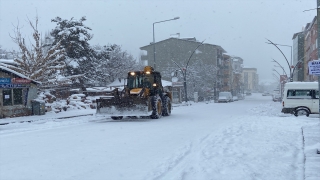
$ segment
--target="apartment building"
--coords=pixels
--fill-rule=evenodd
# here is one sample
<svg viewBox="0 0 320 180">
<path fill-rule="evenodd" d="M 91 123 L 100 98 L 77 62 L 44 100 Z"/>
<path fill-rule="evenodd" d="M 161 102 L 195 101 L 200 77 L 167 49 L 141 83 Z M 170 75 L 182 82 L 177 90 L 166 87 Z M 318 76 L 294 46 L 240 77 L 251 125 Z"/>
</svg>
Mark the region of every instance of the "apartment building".
<svg viewBox="0 0 320 180">
<path fill-rule="evenodd" d="M 243 85 L 244 91 L 247 91 L 254 92 L 258 90 L 259 78 L 257 73 L 257 69 L 255 68 L 244 67 L 243 70 L 242 74 L 243 78 Z"/>
</svg>

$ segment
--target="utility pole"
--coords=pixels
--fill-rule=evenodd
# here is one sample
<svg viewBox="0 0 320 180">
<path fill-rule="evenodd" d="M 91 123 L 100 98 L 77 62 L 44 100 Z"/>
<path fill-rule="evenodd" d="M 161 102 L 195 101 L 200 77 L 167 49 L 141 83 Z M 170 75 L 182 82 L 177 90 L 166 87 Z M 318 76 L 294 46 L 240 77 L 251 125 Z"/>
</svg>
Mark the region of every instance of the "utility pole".
<svg viewBox="0 0 320 180">
<path fill-rule="evenodd" d="M 318 21 L 317 25 L 318 23 L 317 28 L 317 39 L 318 55 L 318 60 L 320 56 L 320 49 L 319 51 L 320 43 L 320 23 L 319 25 L 320 19 L 320 10 L 319 8 L 320 4 L 320 0 L 317 0 L 317 23 Z M 320 76 L 318 76 L 318 84 L 319 96 L 320 94 Z M 319 99 L 319 113 L 320 111 L 320 97 Z M 319 115 L 319 120 L 320 118 L 320 113 Z"/>
<path fill-rule="evenodd" d="M 320 4 L 320 0 L 317 0 L 317 42 L 318 60 L 320 57 L 320 49 L 319 51 L 320 43 L 320 23 L 319 25 L 320 19 L 320 7 L 319 9 Z M 318 94 L 319 98 L 319 113 L 320 111 L 320 76 L 318 76 L 318 88 L 319 96 Z M 317 149 L 317 154 L 320 154 L 320 149 Z M 319 121 L 320 119 L 320 112 L 319 114 Z"/>
</svg>

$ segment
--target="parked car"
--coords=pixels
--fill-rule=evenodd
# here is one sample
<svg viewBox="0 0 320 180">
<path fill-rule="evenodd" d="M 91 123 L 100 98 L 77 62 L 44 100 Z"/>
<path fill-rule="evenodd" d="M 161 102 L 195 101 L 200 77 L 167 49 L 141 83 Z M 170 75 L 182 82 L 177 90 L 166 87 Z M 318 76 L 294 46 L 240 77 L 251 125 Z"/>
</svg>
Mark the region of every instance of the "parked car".
<svg viewBox="0 0 320 180">
<path fill-rule="evenodd" d="M 284 113 L 290 113 L 295 115 L 296 116 L 303 116 L 301 115 L 309 116 L 309 114 L 318 114 L 319 112 L 319 95 L 318 82 L 290 82 L 285 84 L 283 96 L 282 105 L 283 107 L 281 112 Z"/>
<path fill-rule="evenodd" d="M 272 100 L 275 102 L 281 102 L 282 100 L 281 95 L 279 94 L 274 94 Z"/>
<path fill-rule="evenodd" d="M 237 96 L 233 96 L 233 101 L 238 101 L 238 97 Z"/>
<path fill-rule="evenodd" d="M 218 100 L 219 104 L 221 102 L 227 102 L 225 103 L 229 102 L 232 102 L 233 100 L 231 92 L 220 92 L 219 95 Z"/>
<path fill-rule="evenodd" d="M 262 96 L 270 96 L 273 95 L 268 92 L 264 92 L 263 94 L 262 92 Z"/>
<path fill-rule="evenodd" d="M 244 94 L 239 93 L 237 94 L 238 100 L 243 100 L 245 98 Z"/>
</svg>

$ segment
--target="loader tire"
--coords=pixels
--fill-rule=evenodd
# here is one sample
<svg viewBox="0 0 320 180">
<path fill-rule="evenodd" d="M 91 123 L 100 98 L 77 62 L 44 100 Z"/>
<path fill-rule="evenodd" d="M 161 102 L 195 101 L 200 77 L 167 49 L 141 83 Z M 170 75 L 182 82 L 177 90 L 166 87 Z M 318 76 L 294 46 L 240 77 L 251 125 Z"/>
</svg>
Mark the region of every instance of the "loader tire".
<svg viewBox="0 0 320 180">
<path fill-rule="evenodd" d="M 160 97 L 159 96 L 155 96 L 151 99 L 152 111 L 152 115 L 150 117 L 153 119 L 157 119 L 161 118 L 162 114 L 162 101 Z"/>
<path fill-rule="evenodd" d="M 114 120 L 120 120 L 124 117 L 122 116 L 112 116 L 110 117 Z"/>
<path fill-rule="evenodd" d="M 170 116 L 171 114 L 171 113 L 172 106 L 170 98 L 167 96 L 165 96 L 163 102 L 163 108 L 162 115 L 165 116 Z"/>
</svg>

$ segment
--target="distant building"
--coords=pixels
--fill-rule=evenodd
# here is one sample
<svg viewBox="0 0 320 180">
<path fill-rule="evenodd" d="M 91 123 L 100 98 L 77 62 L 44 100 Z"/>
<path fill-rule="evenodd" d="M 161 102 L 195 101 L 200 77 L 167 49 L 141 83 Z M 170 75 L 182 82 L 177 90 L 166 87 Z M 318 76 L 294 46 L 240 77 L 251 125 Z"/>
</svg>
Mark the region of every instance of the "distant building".
<svg viewBox="0 0 320 180">
<path fill-rule="evenodd" d="M 304 51 L 305 58 L 304 65 L 304 81 L 315 81 L 317 80 L 317 76 L 311 75 L 308 74 L 308 62 L 313 60 L 317 60 L 318 58 L 318 54 L 317 39 L 318 35 L 317 26 L 317 17 L 314 17 L 313 21 L 307 26 L 305 32 Z"/>
<path fill-rule="evenodd" d="M 244 69 L 243 67 L 243 85 L 244 91 L 249 91 L 254 92 L 258 90 L 259 78 L 257 73 L 257 69 L 255 68 L 249 68 L 245 67 Z"/>
<path fill-rule="evenodd" d="M 233 91 L 233 86 L 232 88 L 233 82 L 233 70 L 232 63 L 233 65 L 233 60 L 231 56 L 226 54 L 223 54 L 223 61 L 222 63 L 219 67 L 221 75 L 220 74 L 221 82 L 220 91 L 224 91 L 231 92 Z"/>
<path fill-rule="evenodd" d="M 143 65 L 148 65 L 153 66 L 156 64 L 155 70 L 161 72 L 163 80 L 171 81 L 171 73 L 180 69 L 176 64 L 178 64 L 181 68 L 185 68 L 189 59 L 191 55 L 195 49 L 201 42 L 197 41 L 196 38 L 176 38 L 172 37 L 167 39 L 141 47 L 140 46 L 140 50 L 144 53 L 141 53 L 141 61 Z M 222 64 L 223 58 L 223 53 L 227 52 L 220 46 L 212 44 L 205 43 L 196 50 L 189 61 L 188 68 L 191 66 L 195 66 L 201 69 L 202 66 L 216 68 Z M 211 80 L 203 79 L 207 86 L 218 91 L 218 87 L 220 82 L 218 78 L 216 81 Z M 182 80 L 180 78 L 178 82 L 174 82 L 173 87 L 177 84 L 181 87 Z M 173 96 L 180 96 L 174 93 Z M 155 59 L 154 56 L 154 48 L 155 50 Z M 218 74 L 213 74 L 214 77 Z"/>
<path fill-rule="evenodd" d="M 232 90 L 233 95 L 237 95 L 239 93 L 243 93 L 244 89 L 243 80 L 243 59 L 239 57 L 233 57 L 232 62 L 233 75 L 233 79 L 232 86 L 233 86 Z"/>
<path fill-rule="evenodd" d="M 168 69 L 175 69 L 179 68 L 173 63 L 175 62 L 180 65 L 186 65 L 187 61 L 191 54 L 195 49 L 201 42 L 198 41 L 194 38 L 172 38 L 166 39 L 155 43 L 154 45 L 152 44 L 141 47 L 140 46 L 140 50 L 144 51 L 141 56 L 141 60 L 143 63 L 143 65 L 147 65 L 154 66 L 154 62 L 156 65 L 156 70 L 162 73 Z M 205 43 L 200 46 L 192 56 L 189 62 L 189 66 L 193 64 L 199 60 L 202 60 L 206 65 L 210 65 L 217 66 L 223 60 L 222 54 L 226 52 L 221 46 Z M 170 74 L 164 74 L 164 78 L 167 80 L 171 80 Z M 154 61 L 154 47 L 155 49 L 155 61 Z"/>
<path fill-rule="evenodd" d="M 294 33 L 292 40 L 293 40 L 293 65 L 296 66 L 296 67 L 293 73 L 293 81 L 304 81 L 304 69 L 305 71 L 304 64 L 305 59 L 304 56 L 305 56 L 304 49 L 305 34 L 303 30 L 302 32 Z M 302 63 L 300 63 L 298 65 L 298 61 Z"/>
</svg>

